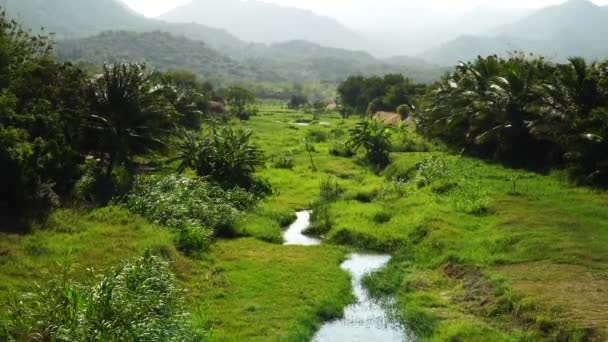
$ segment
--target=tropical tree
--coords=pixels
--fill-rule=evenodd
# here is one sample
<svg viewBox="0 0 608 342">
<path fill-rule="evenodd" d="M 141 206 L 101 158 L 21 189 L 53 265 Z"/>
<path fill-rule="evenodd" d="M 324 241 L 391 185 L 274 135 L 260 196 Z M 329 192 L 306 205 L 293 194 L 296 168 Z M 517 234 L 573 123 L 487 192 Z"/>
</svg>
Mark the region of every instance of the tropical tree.
<svg viewBox="0 0 608 342">
<path fill-rule="evenodd" d="M 93 149 L 104 157 L 106 161 L 106 177 L 109 179 L 115 166 L 131 162 L 134 156 L 150 152 L 163 150 L 166 146 L 166 139 L 173 131 L 177 121 L 175 112 L 160 90 L 152 80 L 144 64 L 128 64 L 116 63 L 111 65 L 104 65 L 102 73 L 92 82 L 91 87 L 93 113 L 90 117 L 88 127 L 96 141 L 91 142 Z"/>
<path fill-rule="evenodd" d="M 52 42 L 46 37 L 33 35 L 23 29 L 15 22 L 8 19 L 4 14 L 0 14 L 0 165 L 2 165 L 2 177 L 0 177 L 0 215 L 15 216 L 19 218 L 43 218 L 53 206 L 58 205 L 61 199 L 68 194 L 79 175 L 79 166 L 84 156 L 79 150 L 82 139 L 81 122 L 87 110 L 86 97 L 86 75 L 80 70 L 69 64 L 59 64 L 52 58 Z"/>
<path fill-rule="evenodd" d="M 378 169 L 384 168 L 390 163 L 391 135 L 391 129 L 387 126 L 380 122 L 375 120 L 371 120 L 358 123 L 354 128 L 350 130 L 350 137 L 349 144 L 355 151 L 361 148 L 364 148 L 366 152 L 366 159 Z"/>
<path fill-rule="evenodd" d="M 161 91 L 167 100 L 170 102 L 178 116 L 180 125 L 188 129 L 196 130 L 200 129 L 203 119 L 211 112 L 210 101 L 214 94 L 213 87 L 209 84 L 200 82 L 196 75 L 188 71 L 173 71 L 155 75 L 163 87 Z"/>
<path fill-rule="evenodd" d="M 237 117 L 241 119 L 248 119 L 249 115 L 247 112 L 248 106 L 252 105 L 255 101 L 255 97 L 253 93 L 248 90 L 244 88 L 234 86 L 227 89 L 224 95 L 227 105 L 228 105 L 228 109 L 232 116 Z"/>
<path fill-rule="evenodd" d="M 253 175 L 258 168 L 264 165 L 264 158 L 262 150 L 255 144 L 251 142 L 252 131 L 246 130 L 235 129 L 229 127 L 213 127 L 209 133 L 203 138 L 200 144 L 200 148 L 197 154 L 195 168 L 199 176 L 205 177 L 209 177 L 214 181 L 226 187 L 231 188 L 237 186 L 246 189 L 252 188 L 254 182 Z"/>
</svg>

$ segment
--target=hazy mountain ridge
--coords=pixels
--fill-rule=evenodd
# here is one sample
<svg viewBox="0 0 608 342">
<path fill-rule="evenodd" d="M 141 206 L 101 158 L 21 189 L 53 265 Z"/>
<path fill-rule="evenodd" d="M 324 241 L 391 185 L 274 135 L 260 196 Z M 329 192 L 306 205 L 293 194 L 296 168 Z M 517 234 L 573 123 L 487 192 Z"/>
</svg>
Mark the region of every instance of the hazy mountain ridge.
<svg viewBox="0 0 608 342">
<path fill-rule="evenodd" d="M 436 48 L 431 49 L 420 55 L 423 58 L 441 64 L 453 64 L 461 60 L 470 60 L 478 55 L 497 54 L 505 54 L 516 50 L 545 56 L 557 61 L 562 61 L 571 56 L 580 56 L 590 59 L 604 58 L 608 56 L 608 7 L 600 7 L 587 0 L 571 0 L 560 5 L 552 6 L 541 9 L 513 23 L 502 26 L 484 36 L 463 35 Z"/>
<path fill-rule="evenodd" d="M 140 33 L 127 31 L 109 31 L 88 38 L 60 41 L 57 45 L 57 53 L 60 60 L 71 60 L 82 61 L 97 64 L 126 61 L 133 62 L 145 62 L 155 68 L 162 70 L 188 69 L 196 73 L 206 80 L 219 84 L 241 80 L 272 81 L 281 80 L 280 76 L 271 71 L 261 71 L 254 66 L 247 66 L 232 59 L 212 49 L 203 42 L 189 39 L 161 31 Z"/>
<path fill-rule="evenodd" d="M 253 0 L 246 1 L 236 0 L 194 0 L 189 4 L 179 7 L 158 18 L 172 22 L 194 22 L 224 29 L 234 34 L 242 40 L 269 44 L 295 40 L 304 40 L 326 46 L 354 49 L 363 49 L 367 44 L 363 38 L 334 19 L 316 14 L 310 11 Z"/>
<path fill-rule="evenodd" d="M 241 81 L 281 82 L 286 81 L 323 81 L 336 82 L 344 79 L 350 75 L 357 74 L 367 75 L 389 73 L 404 73 L 416 81 L 429 82 L 438 77 L 442 70 L 433 66 L 422 68 L 410 67 L 378 60 L 366 53 L 323 47 L 309 42 L 295 41 L 265 46 L 251 45 L 251 57 L 237 60 L 226 56 L 214 50 L 202 42 L 162 32 L 149 32 L 141 33 L 126 31 L 113 31 L 86 38 L 60 41 L 57 46 L 57 53 L 61 60 L 72 60 L 98 64 L 117 61 L 146 62 L 152 66 L 161 70 L 182 69 L 192 70 L 203 78 L 217 84 L 235 83 Z"/>
</svg>

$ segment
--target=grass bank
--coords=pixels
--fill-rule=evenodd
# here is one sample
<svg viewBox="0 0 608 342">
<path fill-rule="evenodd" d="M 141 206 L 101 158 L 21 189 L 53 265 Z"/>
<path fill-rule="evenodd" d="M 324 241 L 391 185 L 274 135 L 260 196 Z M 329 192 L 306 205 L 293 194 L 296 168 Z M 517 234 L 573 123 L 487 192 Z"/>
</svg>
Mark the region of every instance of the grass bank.
<svg viewBox="0 0 608 342">
<path fill-rule="evenodd" d="M 39 229 L 28 235 L 0 234 L 0 302 L 4 302 L 8 297 L 33 291 L 36 284 L 43 284 L 57 277 L 65 277 L 86 283 L 93 275 L 100 274 L 130 258 L 140 256 L 149 250 L 168 259 L 182 289 L 187 290 L 189 311 L 194 325 L 208 331 L 210 340 L 274 340 L 278 337 L 285 340 L 305 340 L 311 336 L 321 321 L 339 316 L 351 299 L 349 276 L 338 267 L 347 254 L 343 249 L 327 246 L 312 248 L 285 247 L 251 239 L 219 240 L 202 259 L 186 258 L 175 249 L 173 236 L 167 228 L 154 225 L 120 208 L 109 207 L 91 212 L 64 210 L 56 212 L 44 229 Z"/>
<path fill-rule="evenodd" d="M 296 123 L 302 114 L 270 110 L 248 122 L 239 124 L 255 129 L 257 140 L 271 156 L 287 153 L 294 159 L 293 168 L 284 168 L 272 165 L 258 173 L 276 186 L 277 193 L 266 201 L 261 216 L 311 207 L 311 200 L 318 197 L 320 184 L 325 178 L 335 180 L 344 191 L 343 195 L 328 206 L 327 224 L 321 233 L 332 243 L 392 253 L 396 256 L 388 268 L 370 278 L 368 284 L 375 294 L 397 296 L 397 316 L 424 340 L 482 340 L 601 340 L 606 336 L 607 318 L 603 296 L 608 275 L 608 218 L 605 210 L 608 198 L 604 192 L 572 186 L 559 173 L 544 175 L 441 152 L 397 152 L 392 154 L 393 163 L 378 175 L 357 156 L 348 159 L 329 153 L 344 140 L 348 130 L 357 120 L 341 120 L 338 116 L 323 117 L 322 122 L 300 127 Z M 314 168 L 302 141 L 311 136 L 318 137 L 312 157 Z M 256 224 L 268 228 L 262 235 L 280 231 L 278 226 Z"/>
</svg>

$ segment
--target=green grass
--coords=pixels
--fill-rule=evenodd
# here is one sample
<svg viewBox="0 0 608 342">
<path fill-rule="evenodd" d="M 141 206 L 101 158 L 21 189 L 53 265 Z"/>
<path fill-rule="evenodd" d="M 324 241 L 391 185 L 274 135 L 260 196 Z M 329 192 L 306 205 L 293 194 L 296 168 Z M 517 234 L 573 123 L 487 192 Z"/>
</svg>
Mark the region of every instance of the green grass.
<svg viewBox="0 0 608 342">
<path fill-rule="evenodd" d="M 344 249 L 327 246 L 311 248 L 282 246 L 249 239 L 218 241 L 202 259 L 188 259 L 175 250 L 174 239 L 168 228 L 157 226 L 118 207 L 109 207 L 88 213 L 74 210 L 62 210 L 55 213 L 45 228 L 25 236 L 0 234 L 0 304 L 12 296 L 32 291 L 36 284 L 43 284 L 57 277 L 65 276 L 76 281 L 87 281 L 92 275 L 102 273 L 130 258 L 141 256 L 148 250 L 168 258 L 182 288 L 188 291 L 188 306 L 196 326 L 210 331 L 212 340 L 275 340 L 278 336 L 290 340 L 301 340 L 310 337 L 320 322 L 340 315 L 343 307 L 351 301 L 349 276 L 338 267 L 347 254 Z"/>
<path fill-rule="evenodd" d="M 308 340 L 323 319 L 334 318 L 351 299 L 348 276 L 338 267 L 347 252 L 339 245 L 391 253 L 394 257 L 388 267 L 365 280 L 373 295 L 395 297 L 395 314 L 424 341 L 537 341 L 601 339 L 608 325 L 608 304 L 601 295 L 608 278 L 608 196 L 603 192 L 572 186 L 562 180 L 561 174 L 542 175 L 438 151 L 430 152 L 392 152 L 393 163 L 379 174 L 362 162 L 361 154 L 348 158 L 330 155 L 330 148 L 343 141 L 357 119 L 342 120 L 336 115 L 323 115 L 321 121 L 329 123 L 329 127 L 313 123 L 309 126 L 295 126 L 296 119 L 313 119 L 308 115 L 267 107 L 249 121 L 232 124 L 252 128 L 255 140 L 270 158 L 256 176 L 269 180 L 275 192 L 236 223 L 237 236 L 253 238 L 217 241 L 200 260 L 187 259 L 176 251 L 170 231 L 113 207 L 90 213 L 67 210 L 57 212 L 46 229 L 24 236 L 0 234 L 0 299 L 11 291 L 24 292 L 34 284 L 71 269 L 73 278 L 88 277 L 87 268 L 106 269 L 150 249 L 172 256 L 174 270 L 182 286 L 190 292 L 190 307 L 196 324 L 211 330 L 212 340 Z M 319 196 L 321 183 L 328 180 L 338 183 L 345 192 L 328 206 L 327 246 L 309 248 L 281 246 L 283 230 L 293 219 L 295 210 L 311 209 Z M 312 158 L 318 170 L 314 172 L 302 141 L 311 135 L 328 137 L 325 141 L 316 143 Z M 293 169 L 275 167 L 271 157 L 285 152 L 294 157 Z M 423 163 L 425 172 L 416 170 Z"/>
<path fill-rule="evenodd" d="M 288 247 L 268 244 L 251 239 L 233 241 L 221 241 L 214 245 L 212 252 L 217 280 L 221 286 L 210 291 L 200 291 L 203 295 L 196 300 L 201 303 L 195 314 L 196 318 L 212 328 L 211 340 L 230 341 L 306 340 L 311 338 L 319 324 L 319 318 L 326 320 L 341 316 L 343 307 L 352 301 L 349 276 L 337 267 L 345 257 L 345 250 L 328 247 Z"/>
<path fill-rule="evenodd" d="M 274 184 L 277 194 L 267 200 L 264 207 L 279 211 L 312 208 L 311 201 L 318 197 L 320 183 L 329 176 L 337 180 L 346 191 L 342 198 L 329 206 L 331 228 L 325 236 L 329 241 L 338 244 L 392 253 L 396 255 L 390 266 L 378 275 L 378 282 L 393 283 L 387 292 L 398 297 L 398 311 L 406 323 L 419 316 L 407 312 L 426 312 L 434 324 L 419 323 L 431 330 L 423 339 L 434 340 L 466 340 L 479 333 L 507 341 L 526 338 L 551 339 L 558 334 L 577 335 L 577 326 L 593 327 L 597 336 L 607 331 L 597 322 L 605 322 L 606 315 L 593 309 L 594 298 L 590 295 L 578 302 L 577 311 L 585 302 L 590 314 L 573 315 L 556 290 L 548 296 L 536 296 L 515 277 L 504 270 L 505 265 L 523 265 L 518 270 L 520 276 L 527 264 L 542 261 L 555 265 L 564 264 L 577 265 L 601 280 L 608 277 L 608 215 L 605 209 L 608 199 L 604 193 L 568 185 L 559 174 L 543 175 L 440 152 L 392 153 L 393 162 L 382 174 L 376 174 L 361 161 L 361 156 L 343 158 L 330 155 L 329 148 L 345 138 L 334 138 L 330 131 L 339 127 L 343 132 L 356 123 L 354 119 L 343 121 L 336 116 L 323 117 L 331 126 L 314 125 L 303 127 L 292 125 L 299 114 L 263 112 L 261 116 L 243 124 L 256 131 L 256 140 L 270 155 L 288 151 L 294 155 L 295 166 L 292 170 L 276 169 L 270 166 L 258 173 Z M 479 279 L 487 288 L 487 296 L 474 304 L 463 299 L 471 296 L 463 286 L 470 280 L 450 278 L 444 274 L 443 267 L 450 262 L 479 270 Z M 327 141 L 317 144 L 313 158 L 318 170 L 314 173 L 301 142 L 312 130 L 325 131 L 329 137 Z M 433 179 L 433 175 L 417 176 L 416 166 L 434 155 L 445 162 L 448 173 Z M 536 317 L 548 311 L 561 328 L 547 330 L 535 323 Z M 416 281 L 431 278 L 425 286 L 408 288 L 401 285 Z M 524 309 L 528 296 L 534 296 L 535 305 Z M 392 177 L 406 180 L 402 185 L 388 182 Z M 536 280 L 537 285 L 549 280 L 549 276 Z M 417 296 L 431 300 L 415 300 Z M 492 319 L 497 314 L 504 318 Z"/>
</svg>

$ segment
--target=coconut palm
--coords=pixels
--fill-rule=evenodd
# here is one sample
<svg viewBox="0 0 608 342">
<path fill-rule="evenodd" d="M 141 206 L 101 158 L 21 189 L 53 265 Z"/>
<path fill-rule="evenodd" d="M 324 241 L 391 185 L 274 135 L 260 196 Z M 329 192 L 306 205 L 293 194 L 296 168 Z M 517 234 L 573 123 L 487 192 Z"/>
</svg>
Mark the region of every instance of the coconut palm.
<svg viewBox="0 0 608 342">
<path fill-rule="evenodd" d="M 196 161 L 196 170 L 199 176 L 205 177 L 209 177 L 218 183 L 230 188 L 237 186 L 247 189 L 253 185 L 253 175 L 257 168 L 263 166 L 264 162 L 263 152 L 259 147 L 251 142 L 252 131 L 248 130 L 233 129 L 232 127 L 228 126 L 219 128 L 215 127 L 210 132 L 201 142 Z"/>
<path fill-rule="evenodd" d="M 173 109 L 160 93 L 146 71 L 146 66 L 142 64 L 124 64 L 116 63 L 111 65 L 105 65 L 102 72 L 91 84 L 93 113 L 90 117 L 88 128 L 92 131 L 96 151 L 101 152 L 107 159 L 107 174 L 109 178 L 114 167 L 129 161 L 135 155 L 153 151 L 159 151 L 165 147 L 164 139 L 171 133 L 175 122 L 175 113 Z"/>
</svg>

